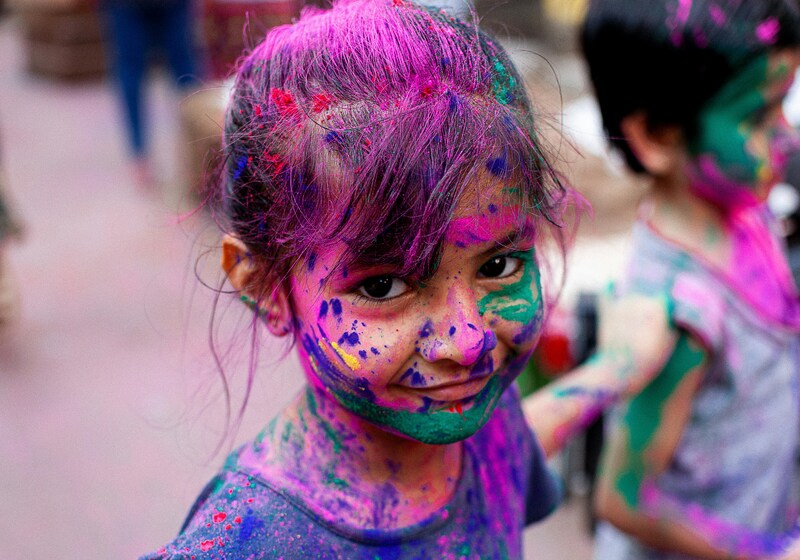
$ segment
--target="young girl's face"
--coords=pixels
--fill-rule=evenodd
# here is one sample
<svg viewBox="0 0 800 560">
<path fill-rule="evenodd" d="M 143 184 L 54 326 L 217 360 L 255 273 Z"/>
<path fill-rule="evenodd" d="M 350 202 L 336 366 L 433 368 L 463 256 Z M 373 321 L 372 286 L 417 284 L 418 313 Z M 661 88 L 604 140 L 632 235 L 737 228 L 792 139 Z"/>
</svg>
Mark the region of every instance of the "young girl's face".
<svg viewBox="0 0 800 560">
<path fill-rule="evenodd" d="M 393 266 L 358 265 L 331 273 L 346 247 L 342 242 L 317 254 L 291 274 L 291 298 L 297 326 L 300 355 L 310 383 L 327 391 L 344 409 L 394 433 L 437 445 L 465 439 L 487 421 L 501 394 L 520 372 L 535 344 L 543 314 L 539 274 L 535 253 L 533 222 L 512 199 L 512 184 L 487 177 L 469 188 L 448 228 L 440 261 L 433 276 L 423 281 L 398 276 Z"/>
<path fill-rule="evenodd" d="M 781 180 L 789 155 L 800 148 L 797 131 L 790 127 L 783 116 L 782 103 L 792 83 L 800 58 L 800 50 L 783 50 L 770 53 L 750 62 L 713 98 L 700 115 L 697 136 L 690 146 L 692 157 L 689 172 L 692 187 L 697 194 L 723 207 L 733 207 L 763 201 L 773 185 Z"/>
</svg>

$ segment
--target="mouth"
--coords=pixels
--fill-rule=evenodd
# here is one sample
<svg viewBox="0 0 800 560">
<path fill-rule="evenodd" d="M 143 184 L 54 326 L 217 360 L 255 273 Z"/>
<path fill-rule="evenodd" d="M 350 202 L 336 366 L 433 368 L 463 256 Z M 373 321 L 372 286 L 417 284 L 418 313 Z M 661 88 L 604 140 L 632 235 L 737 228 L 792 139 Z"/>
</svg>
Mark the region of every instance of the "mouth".
<svg viewBox="0 0 800 560">
<path fill-rule="evenodd" d="M 480 393 L 491 379 L 492 375 L 486 375 L 479 377 L 474 377 L 463 380 L 455 380 L 431 386 L 411 387 L 401 385 L 402 389 L 410 392 L 421 398 L 442 403 L 451 403 L 468 401 Z"/>
</svg>

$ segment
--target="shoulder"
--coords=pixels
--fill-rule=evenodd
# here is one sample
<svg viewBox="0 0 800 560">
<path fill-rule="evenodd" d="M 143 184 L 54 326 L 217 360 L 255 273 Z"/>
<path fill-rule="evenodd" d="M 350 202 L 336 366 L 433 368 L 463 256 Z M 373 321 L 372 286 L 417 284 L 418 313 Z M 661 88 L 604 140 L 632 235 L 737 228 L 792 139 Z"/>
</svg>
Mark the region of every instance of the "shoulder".
<svg viewBox="0 0 800 560">
<path fill-rule="evenodd" d="M 269 558 L 269 554 L 263 555 L 274 547 L 282 544 L 273 539 L 273 527 L 280 525 L 290 529 L 293 521 L 297 522 L 306 516 L 286 499 L 252 477 L 240 472 L 224 470 L 207 484 L 193 505 L 179 535 L 172 541 L 151 554 L 143 556 L 140 560 L 202 560 L 216 558 Z"/>
<path fill-rule="evenodd" d="M 727 304 L 726 293 L 707 265 L 690 252 L 677 246 L 643 224 L 637 224 L 635 235 L 636 240 L 630 263 L 624 279 L 618 287 L 619 295 L 660 300 L 666 303 L 668 313 L 667 318 L 670 328 L 684 330 L 711 352 L 720 346 Z"/>
</svg>

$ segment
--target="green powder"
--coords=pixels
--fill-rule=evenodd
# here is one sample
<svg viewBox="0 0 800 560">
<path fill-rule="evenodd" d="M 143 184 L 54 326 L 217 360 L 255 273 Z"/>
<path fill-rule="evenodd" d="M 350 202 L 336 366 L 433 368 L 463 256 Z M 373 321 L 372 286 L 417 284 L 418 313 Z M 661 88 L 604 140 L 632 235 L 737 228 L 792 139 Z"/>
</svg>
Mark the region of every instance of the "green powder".
<svg viewBox="0 0 800 560">
<path fill-rule="evenodd" d="M 678 339 L 674 350 L 659 376 L 652 382 L 637 396 L 631 400 L 624 416 L 624 424 L 627 428 L 629 452 L 625 468 L 617 478 L 615 486 L 629 507 L 634 508 L 638 505 L 639 492 L 645 476 L 646 468 L 644 460 L 648 446 L 652 444 L 664 417 L 664 407 L 687 374 L 703 363 L 706 353 L 687 333 L 682 332 Z"/>
</svg>

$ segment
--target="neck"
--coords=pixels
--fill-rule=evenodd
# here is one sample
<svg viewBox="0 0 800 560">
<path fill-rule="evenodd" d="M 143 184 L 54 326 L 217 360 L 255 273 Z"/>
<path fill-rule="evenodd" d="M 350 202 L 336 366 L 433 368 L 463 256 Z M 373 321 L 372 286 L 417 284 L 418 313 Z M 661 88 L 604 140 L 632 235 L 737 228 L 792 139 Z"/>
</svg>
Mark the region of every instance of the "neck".
<svg viewBox="0 0 800 560">
<path fill-rule="evenodd" d="M 310 508 L 322 516 L 331 515 L 339 522 L 366 529 L 392 529 L 412 525 L 425 519 L 449 501 L 459 480 L 462 456 L 462 444 L 428 445 L 398 436 L 369 423 L 345 409 L 323 389 L 307 387 L 278 417 L 270 427 L 267 455 L 260 460 L 262 471 L 268 479 L 279 484 L 305 501 Z"/>
<path fill-rule="evenodd" d="M 646 203 L 649 207 L 648 220 L 662 235 L 677 242 L 722 267 L 726 266 L 730 257 L 731 246 L 726 225 L 726 214 L 717 206 L 697 196 L 691 192 L 688 181 L 669 177 L 656 177 L 653 183 L 653 187 Z"/>
</svg>

